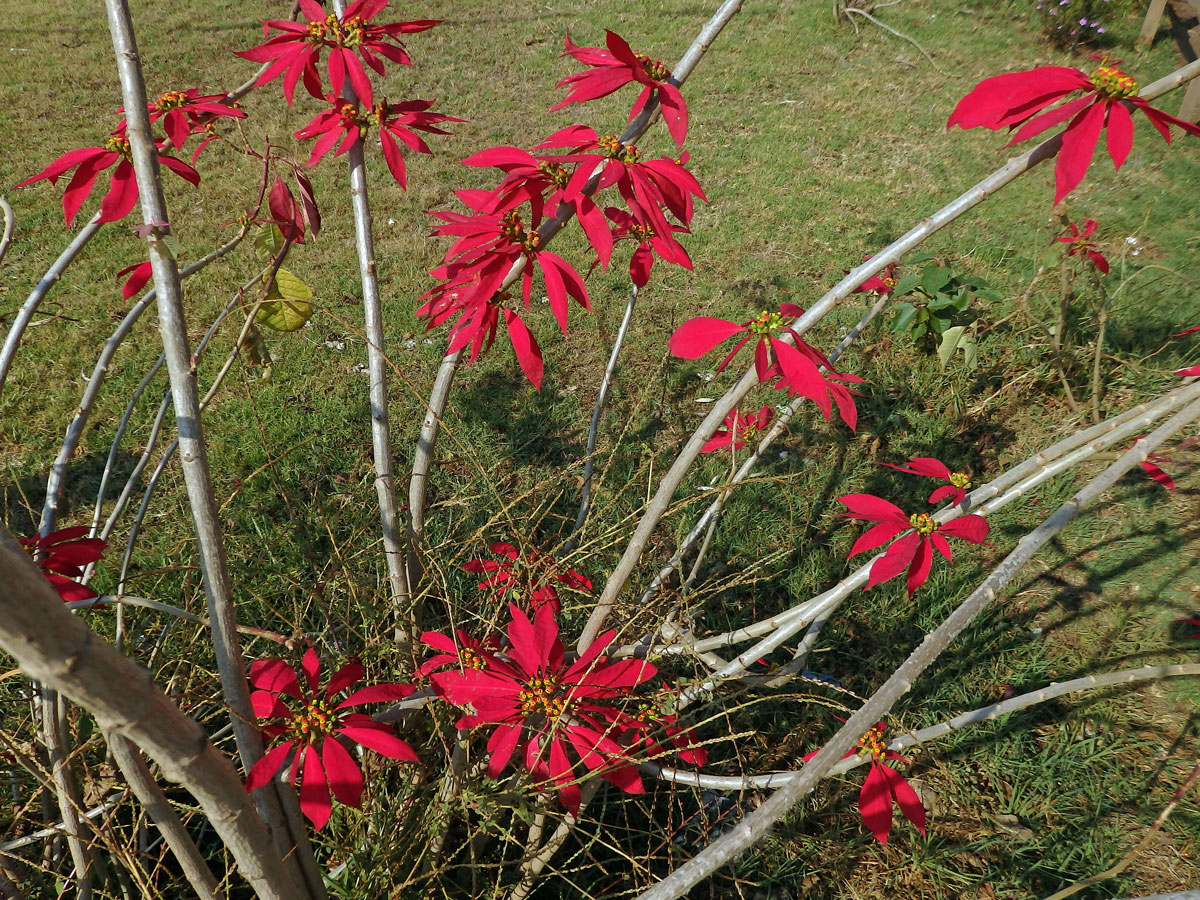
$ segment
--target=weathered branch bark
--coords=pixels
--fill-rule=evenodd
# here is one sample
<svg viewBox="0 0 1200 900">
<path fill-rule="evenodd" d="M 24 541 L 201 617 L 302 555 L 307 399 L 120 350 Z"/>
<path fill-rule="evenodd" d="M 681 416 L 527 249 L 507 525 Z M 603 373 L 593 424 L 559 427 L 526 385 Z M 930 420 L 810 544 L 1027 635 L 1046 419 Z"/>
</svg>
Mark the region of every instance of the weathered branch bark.
<svg viewBox="0 0 1200 900">
<path fill-rule="evenodd" d="M 263 900 L 295 900 L 300 896 L 230 761 L 213 747 L 199 725 L 181 713 L 152 681 L 148 672 L 126 659 L 63 607 L 61 600 L 25 551 L 6 530 L 0 529 L 0 583 L 5 584 L 9 602 L 0 603 L 0 648 L 14 657 L 25 674 L 51 687 L 91 713 L 102 730 L 125 737 L 153 758 L 167 778 L 191 791 L 232 854 L 244 877 Z"/>
<path fill-rule="evenodd" d="M 639 896 L 637 900 L 674 900 L 761 839 L 774 823 L 815 787 L 873 724 L 883 718 L 973 618 L 996 598 L 1013 576 L 1054 536 L 1163 442 L 1200 416 L 1200 386 L 1192 385 L 1189 405 L 1115 461 L 1031 533 L 1024 537 L 1000 565 L 934 632 L 930 633 L 892 675 L 801 770 L 798 776 L 732 829 L 670 875 Z"/>
<path fill-rule="evenodd" d="M 164 240 L 170 234 L 169 218 L 160 179 L 156 149 L 151 135 L 144 81 L 127 0 L 105 0 L 127 122 L 127 132 L 143 218 L 148 231 L 148 252 L 154 275 L 160 331 L 169 374 L 180 449 L 180 459 L 192 515 L 223 697 L 230 708 L 233 731 L 243 766 L 247 771 L 262 757 L 263 747 L 246 681 L 219 518 L 208 465 L 195 372 L 191 362 L 178 266 Z M 300 870 L 275 789 L 256 790 L 256 801 L 279 850 L 300 879 Z"/>
<path fill-rule="evenodd" d="M 128 739 L 118 734 L 109 734 L 107 738 L 112 755 L 128 783 L 175 856 L 189 882 L 201 900 L 223 900 L 225 893 L 219 887 L 216 879 L 190 836 L 151 774 L 142 757 Z"/>
</svg>

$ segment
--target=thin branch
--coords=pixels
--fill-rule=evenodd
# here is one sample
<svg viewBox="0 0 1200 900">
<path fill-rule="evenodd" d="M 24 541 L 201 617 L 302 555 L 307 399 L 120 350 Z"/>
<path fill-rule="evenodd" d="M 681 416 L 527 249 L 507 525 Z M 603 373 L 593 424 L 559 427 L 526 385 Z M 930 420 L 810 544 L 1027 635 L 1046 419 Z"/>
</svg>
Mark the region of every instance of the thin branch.
<svg viewBox="0 0 1200 900">
<path fill-rule="evenodd" d="M 886 745 L 886 749 L 899 752 L 915 745 L 926 743 L 975 724 L 995 719 L 1065 695 L 1096 689 L 1176 677 L 1200 675 L 1200 663 L 1160 666 L 1149 666 L 1098 675 L 1092 675 L 1054 684 L 958 715 L 944 722 L 896 737 Z M 799 770 L 747 776 L 715 776 L 646 763 L 639 766 L 642 770 L 663 780 L 700 788 L 720 790 L 749 790 L 781 787 L 799 776 Z M 842 760 L 828 771 L 829 776 L 841 774 L 870 762 L 870 756 L 856 755 Z"/>
<path fill-rule="evenodd" d="M 191 837 L 154 779 L 140 754 L 127 739 L 117 734 L 109 734 L 107 738 L 112 755 L 128 783 L 175 856 L 186 878 L 201 900 L 224 900 L 225 892 L 220 889 L 217 881 Z"/>
<path fill-rule="evenodd" d="M 760 840 L 774 824 L 816 785 L 878 720 L 884 718 L 920 676 L 983 609 L 990 604 L 1033 556 L 1115 483 L 1171 436 L 1200 417 L 1200 386 L 1189 385 L 1190 404 L 1124 454 L 1020 542 L 990 576 L 934 631 L 928 635 L 909 657 L 821 749 L 789 784 L 785 785 L 747 817 L 674 872 L 642 894 L 637 900 L 673 900 Z"/>
<path fill-rule="evenodd" d="M 90 221 L 84 225 L 42 277 L 22 306 L 10 326 L 0 350 L 0 394 L 3 389 L 24 333 L 40 305 L 48 293 L 62 277 L 68 267 L 101 228 L 100 215 L 98 210 Z"/>
<path fill-rule="evenodd" d="M 1018 156 L 850 272 L 790 326 L 797 336 L 801 336 L 819 322 L 841 301 L 868 279 L 888 265 L 899 261 L 903 255 L 1038 164 L 1055 156 L 1061 147 L 1062 138 L 1059 134 Z M 754 368 L 750 367 L 742 378 L 711 406 L 709 413 L 682 449 L 648 505 L 624 553 L 612 571 L 577 644 L 580 652 L 594 642 L 627 582 L 631 579 L 653 531 L 670 506 L 671 500 L 704 443 L 758 381 Z M 1152 99 L 1200 75 L 1200 59 L 1142 89 L 1139 96 Z M 791 336 L 786 333 L 779 339 L 790 342 Z"/>
<path fill-rule="evenodd" d="M 208 627 L 208 619 L 169 604 L 143 597 L 126 595 L 103 595 L 84 600 L 72 601 L 63 604 L 69 609 L 87 609 L 117 604 L 149 609 Z M 290 644 L 292 639 L 279 633 L 239 624 L 237 630 L 241 633 L 262 638 L 283 645 Z"/>
<path fill-rule="evenodd" d="M 1045 900 L 1064 900 L 1084 889 L 1118 875 L 1126 869 L 1163 827 L 1183 798 L 1190 794 L 1200 780 L 1200 761 L 1196 761 L 1189 775 L 1158 815 L 1148 831 L 1134 847 L 1113 866 L 1101 873 L 1079 881 L 1043 899 Z"/>
<path fill-rule="evenodd" d="M 15 224 L 15 216 L 11 206 L 4 196 L 0 196 L 0 212 L 2 212 L 4 217 L 4 225 L 3 234 L 0 238 L 0 264 L 2 264 L 4 258 L 11 245 L 13 237 Z"/>
<path fill-rule="evenodd" d="M 638 289 L 636 283 L 631 290 L 628 302 L 613 345 L 609 360 L 604 373 L 590 423 L 585 458 L 585 467 L 579 512 L 570 536 L 561 549 L 560 554 L 565 555 L 574 549 L 587 518 L 590 506 L 592 480 L 598 430 L 600 420 L 609 389 L 615 373 L 617 361 L 633 315 L 638 296 Z"/>
<path fill-rule="evenodd" d="M 129 310 L 113 333 L 107 340 L 88 380 L 86 388 L 48 476 L 47 489 L 38 532 L 44 536 L 55 530 L 60 502 L 64 493 L 68 467 L 73 459 L 113 357 L 145 310 L 156 299 L 157 293 L 152 287 Z M 244 228 L 236 237 L 180 271 L 180 278 L 186 278 L 232 251 L 240 244 L 246 233 Z"/>
<path fill-rule="evenodd" d="M 862 16 L 877 26 L 900 38 L 905 40 L 911 44 L 929 61 L 933 68 L 941 74 L 946 74 L 937 64 L 929 53 L 913 38 L 885 24 L 866 11 L 855 7 L 846 6 L 841 10 L 847 14 L 852 13 Z"/>
<path fill-rule="evenodd" d="M 250 699 L 239 641 L 225 552 L 204 439 L 195 370 L 192 366 L 178 266 L 166 243 L 170 219 L 160 181 L 157 154 L 151 134 L 143 76 L 127 0 L 105 0 L 121 86 L 131 152 L 157 294 L 159 328 L 166 357 L 181 452 L 180 457 L 198 549 L 222 694 L 230 710 L 234 736 L 243 766 L 248 772 L 263 755 L 262 737 Z M 287 855 L 291 844 L 274 790 L 259 790 L 255 798 L 280 852 Z M 295 857 L 288 856 L 295 869 Z"/>
</svg>

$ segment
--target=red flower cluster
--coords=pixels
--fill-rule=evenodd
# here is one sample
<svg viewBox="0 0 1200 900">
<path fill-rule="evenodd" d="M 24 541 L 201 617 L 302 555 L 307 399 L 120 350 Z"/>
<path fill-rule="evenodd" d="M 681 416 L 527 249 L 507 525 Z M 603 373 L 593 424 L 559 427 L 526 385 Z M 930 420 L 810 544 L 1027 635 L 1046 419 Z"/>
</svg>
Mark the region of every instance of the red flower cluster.
<svg viewBox="0 0 1200 900">
<path fill-rule="evenodd" d="M 326 824 L 332 812 L 332 797 L 349 806 L 360 808 L 364 784 L 361 768 L 341 741 L 347 740 L 373 750 L 389 758 L 417 763 L 417 754 L 386 725 L 379 723 L 362 713 L 346 711 L 355 706 L 401 699 L 414 691 L 406 684 L 388 683 L 361 688 L 338 702 L 336 696 L 364 678 L 364 666 L 353 660 L 332 674 L 325 689 L 321 689 L 321 661 L 311 647 L 304 655 L 301 666 L 303 682 L 294 669 L 280 658 L 255 661 L 250 667 L 251 701 L 259 719 L 280 720 L 262 725 L 268 739 L 287 738 L 272 748 L 252 767 L 245 785 L 249 792 L 268 784 L 281 770 L 290 767 L 292 785 L 299 779 L 299 803 L 302 811 L 318 830 Z"/>
<path fill-rule="evenodd" d="M 316 99 L 326 97 L 316 66 L 323 53 L 327 52 L 327 69 L 333 97 L 340 97 L 347 79 L 361 105 L 371 107 L 374 103 L 371 83 L 363 67 L 364 62 L 382 77 L 385 73 L 382 57 L 401 65 L 410 65 L 411 61 L 400 39 L 401 35 L 425 31 L 440 23 L 436 20 L 420 20 L 371 25 L 371 20 L 387 6 L 387 0 L 355 0 L 340 18 L 328 12 L 315 0 L 296 0 L 307 21 L 271 20 L 263 22 L 265 37 L 273 29 L 282 33 L 253 48 L 235 54 L 252 62 L 272 64 L 257 80 L 255 87 L 284 76 L 283 88 L 288 104 L 292 103 L 296 83 L 302 80 L 306 89 Z"/>
<path fill-rule="evenodd" d="M 907 570 L 906 586 L 910 596 L 927 580 L 931 569 L 934 549 L 948 560 L 952 560 L 952 553 L 946 537 L 956 537 L 974 544 L 984 544 L 989 528 L 986 519 L 978 515 L 963 515 L 947 523 L 939 523 L 926 513 L 907 515 L 895 505 L 876 496 L 865 494 L 849 494 L 838 499 L 851 511 L 844 514 L 847 518 L 878 523 L 858 538 L 847 557 L 878 548 L 903 532 L 909 532 L 891 545 L 872 565 L 866 589 L 887 581 Z"/>
<path fill-rule="evenodd" d="M 766 429 L 773 418 L 773 413 L 765 403 L 757 412 L 744 414 L 736 409 L 725 418 L 722 428 L 718 429 L 701 449 L 700 453 L 710 453 L 729 446 L 734 450 L 739 450 L 749 442 L 756 440 L 759 434 Z"/>
<path fill-rule="evenodd" d="M 761 383 L 779 377 L 777 388 L 786 388 L 790 394 L 804 396 L 814 401 L 828 421 L 835 402 L 840 416 L 853 431 L 857 422 L 857 411 L 852 398 L 852 391 L 838 381 L 855 383 L 863 381 L 860 377 L 835 372 L 829 360 L 797 335 L 786 322 L 803 314 L 803 309 L 793 304 L 780 304 L 778 312 L 762 311 L 756 318 L 739 323 L 714 317 L 695 317 L 682 324 L 669 338 L 668 347 L 673 355 L 686 359 L 696 359 L 708 353 L 719 344 L 738 334 L 745 334 L 716 368 L 721 372 L 753 336 L 758 338 L 755 348 L 755 367 Z M 794 346 L 774 337 L 779 330 L 789 333 L 794 341 Z"/>
<path fill-rule="evenodd" d="M 1071 256 L 1082 253 L 1087 255 L 1098 270 L 1103 274 L 1107 274 L 1109 270 L 1109 263 L 1104 256 L 1089 239 L 1094 232 L 1098 224 L 1095 219 L 1086 219 L 1082 230 L 1073 222 L 1067 223 L 1071 233 L 1057 238 L 1059 242 L 1067 243 L 1072 245 L 1066 255 Z"/>
<path fill-rule="evenodd" d="M 893 820 L 893 799 L 903 814 L 924 837 L 926 817 L 924 806 L 913 788 L 902 775 L 886 764 L 885 760 L 905 762 L 904 758 L 897 752 L 885 749 L 883 736 L 886 726 L 880 721 L 859 740 L 857 747 L 845 754 L 844 758 L 864 754 L 870 756 L 870 768 L 860 792 L 859 808 L 863 821 L 880 843 L 886 845 Z M 803 757 L 807 761 L 816 755 L 816 750 Z"/>
<path fill-rule="evenodd" d="M 482 725 L 495 726 L 488 741 L 489 776 L 496 779 L 515 756 L 530 774 L 555 786 L 566 808 L 577 813 L 580 803 L 578 764 L 631 794 L 645 791 L 627 750 L 615 740 L 616 733 L 637 723 L 611 703 L 655 675 L 655 666 L 643 660 L 608 661 L 601 655 L 615 637 L 615 631 L 602 635 L 573 663 L 567 664 L 552 607 L 548 603 L 537 610 L 532 621 L 516 606 L 511 607 L 512 621 L 507 630 L 510 646 L 504 658 L 479 644 L 458 646 L 447 636 L 429 632 L 421 639 L 442 654 L 434 659 L 460 666 L 430 675 L 435 688 L 448 702 L 475 710 L 457 721 L 461 730 Z"/>
<path fill-rule="evenodd" d="M 466 121 L 459 118 L 428 111 L 435 101 L 417 100 L 391 105 L 385 99 L 365 110 L 329 94 L 330 108 L 318 113 L 306 126 L 294 134 L 299 139 L 317 138 L 306 165 L 314 166 L 337 145 L 336 155 L 344 154 L 372 126 L 377 131 L 385 160 L 392 175 L 401 188 L 406 188 L 406 175 L 403 157 L 397 138 L 412 151 L 428 154 L 433 152 L 416 131 L 444 135 L 449 133 L 436 126 L 441 123 Z"/>
<path fill-rule="evenodd" d="M 498 560 L 474 560 L 461 566 L 466 571 L 489 576 L 477 586 L 481 590 L 490 589 L 498 596 L 506 597 L 513 603 L 526 606 L 535 611 L 548 604 L 556 613 L 562 609 L 554 582 L 579 591 L 591 591 L 593 586 L 590 580 L 575 570 L 561 570 L 553 557 L 530 549 L 523 555 L 512 543 L 494 542 L 488 550 L 502 558 Z"/>
<path fill-rule="evenodd" d="M 20 538 L 19 542 L 32 556 L 64 602 L 72 602 L 92 599 L 98 595 L 89 587 L 74 580 L 82 576 L 84 567 L 103 558 L 106 542 L 100 538 L 86 537 L 90 530 L 87 525 L 56 530 L 43 537 Z"/>
<path fill-rule="evenodd" d="M 1048 66 L 986 78 L 961 100 L 947 121 L 947 127 L 1010 129 L 1020 125 L 1009 145 L 1027 140 L 1067 121 L 1056 163 L 1056 204 L 1084 180 L 1102 132 L 1107 130 L 1106 147 L 1116 169 L 1120 169 L 1132 148 L 1134 124 L 1130 111 L 1141 110 L 1169 144 L 1171 124 L 1200 137 L 1200 126 L 1179 119 L 1153 107 L 1137 96 L 1138 82 L 1117 67 L 1119 60 L 1099 59 L 1100 66 L 1089 75 L 1071 67 Z M 1054 106 L 1079 91 L 1082 96 Z"/>
<path fill-rule="evenodd" d="M 973 514 L 963 515 L 946 523 L 939 523 L 926 513 L 907 515 L 894 504 L 873 495 L 854 493 L 838 499 L 850 511 L 842 515 L 852 519 L 879 523 L 858 537 L 847 558 L 866 551 L 875 550 L 902 533 L 908 532 L 893 544 L 872 564 L 866 589 L 894 578 L 907 569 L 907 588 L 910 596 L 928 579 L 935 550 L 948 560 L 953 559 L 947 537 L 959 538 L 974 544 L 984 544 L 989 530 L 988 522 L 982 516 Z M 928 497 L 932 505 L 950 496 L 955 505 L 962 503 L 971 484 L 967 473 L 953 472 L 941 461 L 931 457 L 911 457 L 905 465 L 883 464 L 903 472 L 947 481 Z"/>
<path fill-rule="evenodd" d="M 184 91 L 174 90 L 165 92 L 155 101 L 147 104 L 150 123 L 162 120 L 164 131 L 176 150 L 182 151 L 188 138 L 193 135 L 204 134 L 204 138 L 193 153 L 193 166 L 201 152 L 216 136 L 214 121 L 219 118 L 245 118 L 246 113 L 227 102 L 225 94 L 199 95 L 198 89 L 189 89 Z M 122 121 L 116 133 L 124 134 L 126 122 Z"/>
<path fill-rule="evenodd" d="M 553 111 L 574 103 L 581 103 L 609 95 L 631 82 L 644 85 L 630 112 L 629 121 L 642 111 L 652 96 L 657 95 L 666 124 L 677 145 L 681 148 L 686 136 L 688 117 L 687 108 L 678 87 L 671 82 L 671 73 L 664 64 L 643 54 L 634 52 L 622 37 L 606 29 L 606 48 L 575 46 L 566 35 L 564 56 L 570 56 L 592 69 L 564 78 L 556 87 L 570 86 L 570 91 L 564 100 L 552 107 Z"/>
<path fill-rule="evenodd" d="M 887 463 L 882 464 L 908 474 L 935 478 L 947 482 L 932 492 L 928 499 L 929 504 L 937 504 L 947 497 L 951 498 L 953 505 L 959 505 L 964 501 L 966 492 L 971 486 L 970 476 L 964 472 L 953 472 L 942 462 L 936 458 L 913 456 L 904 466 Z"/>
<path fill-rule="evenodd" d="M 63 194 L 63 208 L 66 227 L 70 227 L 79 209 L 90 194 L 100 173 L 115 165 L 108 190 L 101 202 L 99 222 L 119 221 L 130 212 L 138 199 L 138 191 L 129 144 L 123 125 L 108 138 L 103 147 L 92 147 L 76 149 L 61 156 L 40 172 L 15 186 L 19 187 L 44 179 L 54 184 L 69 170 L 76 169 Z M 158 163 L 194 185 L 199 184 L 199 175 L 190 165 L 161 151 L 158 155 Z M 162 147 L 163 139 L 155 139 L 156 147 Z"/>
<path fill-rule="evenodd" d="M 588 294 L 579 273 L 563 259 L 542 249 L 541 227 L 547 216 L 575 214 L 596 255 L 595 264 L 607 268 L 615 240 L 629 239 L 637 243 L 630 264 L 630 277 L 638 288 L 647 283 L 655 257 L 691 269 L 691 260 L 674 235 L 687 232 L 695 198 L 706 199 L 698 182 L 687 169 L 688 155 L 644 160 L 636 147 L 578 124 L 557 131 L 530 151 L 510 146 L 495 146 L 466 158 L 464 165 L 499 168 L 504 177 L 493 191 L 457 191 L 470 213 L 439 211 L 432 213 L 444 222 L 434 233 L 458 237 L 432 275 L 441 282 L 422 297 L 425 302 L 418 312 L 430 328 L 450 322 L 449 354 L 470 347 L 470 361 L 492 345 L 502 315 L 521 370 L 539 390 L 544 369 L 541 349 L 510 295 L 499 292 L 514 266 L 523 262 L 521 302 L 529 309 L 535 267 L 541 272 L 551 310 L 565 335 L 569 298 L 590 310 Z M 659 63 L 634 53 L 620 37 L 609 32 L 608 49 L 575 47 L 567 38 L 567 53 L 593 68 L 563 81 L 572 90 L 560 106 L 602 97 L 633 81 L 645 86 L 630 118 L 657 93 L 676 141 L 682 143 L 686 127 L 686 109 L 668 71 Z M 627 209 L 599 208 L 592 195 L 615 186 Z"/>
</svg>

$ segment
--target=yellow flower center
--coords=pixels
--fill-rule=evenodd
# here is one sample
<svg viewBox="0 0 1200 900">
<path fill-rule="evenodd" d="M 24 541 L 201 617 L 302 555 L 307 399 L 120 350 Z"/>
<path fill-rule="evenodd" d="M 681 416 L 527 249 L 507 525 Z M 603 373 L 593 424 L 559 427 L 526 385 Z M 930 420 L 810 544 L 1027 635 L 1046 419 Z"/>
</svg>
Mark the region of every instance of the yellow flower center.
<svg viewBox="0 0 1200 900">
<path fill-rule="evenodd" d="M 1103 65 L 1096 69 L 1089 78 L 1098 93 L 1105 97 L 1116 99 L 1125 99 L 1136 94 L 1138 89 L 1137 82 L 1123 71 L 1113 66 Z"/>
<path fill-rule="evenodd" d="M 637 238 L 640 242 L 645 243 L 649 241 L 657 235 L 652 227 L 648 225 L 634 224 L 629 227 L 628 233 Z"/>
<path fill-rule="evenodd" d="M 539 171 L 545 176 L 560 190 L 566 188 L 570 179 L 571 173 L 566 167 L 550 161 L 541 161 L 538 165 Z"/>
<path fill-rule="evenodd" d="M 664 81 L 671 77 L 670 70 L 660 61 L 654 59 L 644 54 L 635 52 L 634 56 L 639 61 L 646 76 L 655 81 Z"/>
<path fill-rule="evenodd" d="M 876 726 L 869 730 L 858 742 L 858 753 L 866 754 L 876 759 L 883 759 L 885 755 L 885 743 L 882 738 L 884 729 L 882 727 Z"/>
<path fill-rule="evenodd" d="M 182 91 L 175 90 L 166 92 L 160 95 L 155 105 L 156 109 L 162 112 L 181 107 L 186 105 L 188 101 L 186 94 Z"/>
<path fill-rule="evenodd" d="M 466 647 L 462 647 L 459 653 L 459 660 L 462 667 L 477 670 L 481 670 L 486 667 L 486 663 L 482 656 L 472 648 Z"/>
<path fill-rule="evenodd" d="M 909 519 L 911 525 L 920 535 L 927 535 L 933 533 L 937 528 L 937 524 L 929 514 L 922 513 L 911 515 Z"/>
<path fill-rule="evenodd" d="M 337 16 L 331 13 L 322 20 L 309 21 L 306 28 L 306 40 L 310 43 L 335 47 L 354 48 L 362 41 L 364 31 L 362 19 L 356 16 L 340 23 Z"/>
<path fill-rule="evenodd" d="M 105 145 L 105 149 L 118 154 L 126 160 L 131 161 L 131 154 L 129 141 L 127 137 L 120 135 L 113 135 L 108 138 Z"/>
<path fill-rule="evenodd" d="M 641 157 L 640 152 L 635 145 L 624 145 L 616 135 L 603 135 L 598 140 L 601 150 L 607 158 L 628 163 L 637 163 Z"/>
<path fill-rule="evenodd" d="M 755 319 L 748 323 L 747 327 L 750 332 L 760 335 L 768 335 L 784 326 L 785 320 L 781 313 L 777 312 L 772 312 L 763 310 Z"/>
<path fill-rule="evenodd" d="M 954 487 L 962 489 L 967 489 L 971 487 L 971 482 L 970 478 L 966 473 L 960 472 L 956 472 L 951 474 L 949 481 Z"/>
<path fill-rule="evenodd" d="M 309 701 L 304 711 L 296 715 L 292 720 L 289 727 L 290 735 L 295 740 L 309 744 L 315 744 L 322 738 L 332 734 L 340 723 L 338 715 L 328 707 L 324 699 L 316 698 Z"/>
<path fill-rule="evenodd" d="M 568 700 L 558 694 L 558 684 L 551 678 L 538 677 L 529 681 L 517 697 L 523 711 L 526 715 L 542 714 L 551 719 L 558 719 L 570 705 Z"/>
</svg>

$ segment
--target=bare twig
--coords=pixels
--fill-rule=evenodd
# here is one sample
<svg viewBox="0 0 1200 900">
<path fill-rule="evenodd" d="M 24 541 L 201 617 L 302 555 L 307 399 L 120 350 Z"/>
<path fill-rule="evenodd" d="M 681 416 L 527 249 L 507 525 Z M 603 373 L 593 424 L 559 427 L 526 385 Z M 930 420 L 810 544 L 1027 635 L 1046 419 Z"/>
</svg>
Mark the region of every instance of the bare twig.
<svg viewBox="0 0 1200 900">
<path fill-rule="evenodd" d="M 1115 864 L 1105 871 L 1077 882 L 1048 896 L 1043 900 L 1064 900 L 1084 889 L 1118 875 L 1126 869 L 1162 828 L 1184 797 L 1188 795 L 1200 780 L 1200 761 L 1197 761 L 1186 779 L 1158 815 L 1148 831 L 1136 845 Z"/>
<path fill-rule="evenodd" d="M 15 225 L 15 216 L 11 206 L 4 196 L 0 196 L 0 212 L 2 212 L 4 217 L 4 225 L 3 234 L 0 238 L 0 264 L 2 264 L 4 258 L 12 242 Z"/>
<path fill-rule="evenodd" d="M 593 469 L 599 423 L 615 371 L 620 351 L 629 327 L 638 297 L 638 289 L 635 284 L 631 289 L 628 302 L 613 345 L 609 360 L 604 373 L 590 423 L 585 458 L 585 466 L 579 511 L 571 534 L 560 551 L 564 555 L 574 549 L 587 518 L 590 505 Z"/>
<path fill-rule="evenodd" d="M 200 900 L 222 900 L 225 896 L 211 870 L 150 772 L 140 754 L 127 739 L 118 734 L 109 734 L 107 738 L 112 755 L 132 789 L 177 859 L 184 874 Z"/>
<path fill-rule="evenodd" d="M 842 8 L 842 12 L 848 14 L 852 13 L 863 17 L 877 26 L 900 38 L 905 40 L 911 44 L 929 61 L 933 68 L 941 74 L 946 74 L 937 64 L 929 53 L 913 38 L 891 27 L 877 19 L 869 12 L 863 9 L 847 5 Z"/>
<path fill-rule="evenodd" d="M 873 724 L 885 716 L 973 618 L 995 599 L 1013 577 L 1049 541 L 1146 456 L 1182 428 L 1200 417 L 1200 387 L 1189 385 L 1190 404 L 1123 455 L 1032 532 L 1024 537 L 994 572 L 934 631 L 928 635 L 909 657 L 824 746 L 789 784 L 780 789 L 747 817 L 674 872 L 642 894 L 637 900 L 673 900 L 761 839 L 773 824 L 814 788 Z"/>
<path fill-rule="evenodd" d="M 247 771 L 262 757 L 263 745 L 250 698 L 239 641 L 221 530 L 207 457 L 195 373 L 191 360 L 178 266 L 164 240 L 170 235 L 169 216 L 161 186 L 156 149 L 151 135 L 144 82 L 127 0 L 105 0 L 126 115 L 127 130 L 155 282 L 159 323 L 170 380 L 184 477 L 197 542 L 222 693 L 231 711 L 233 731 L 242 763 Z M 297 870 L 282 812 L 274 789 L 255 791 L 255 798 L 277 846 Z"/>
<path fill-rule="evenodd" d="M 0 579 L 16 602 L 0 604 L 0 648 L 14 657 L 24 673 L 66 696 L 91 713 L 102 731 L 123 735 L 154 759 L 165 775 L 191 792 L 232 854 L 247 881 L 263 900 L 295 900 L 299 895 L 289 874 L 282 864 L 270 836 L 228 759 L 214 748 L 199 725 L 182 714 L 150 679 L 148 673 L 121 655 L 63 607 L 60 598 L 22 547 L 4 530 L 0 528 Z"/>
<path fill-rule="evenodd" d="M 791 325 L 797 335 L 802 336 L 867 279 L 888 265 L 899 261 L 903 255 L 1038 164 L 1056 155 L 1061 146 L 1060 134 L 1018 156 L 850 272 Z M 752 366 L 742 378 L 711 406 L 709 413 L 682 449 L 648 505 L 625 551 L 610 575 L 577 644 L 581 652 L 595 640 L 626 584 L 631 578 L 651 535 L 669 508 L 672 497 L 707 439 L 758 381 Z M 1139 96 L 1152 99 L 1200 75 L 1199 60 L 1143 88 Z M 791 335 L 785 335 L 780 339 L 788 341 Z"/>
</svg>

